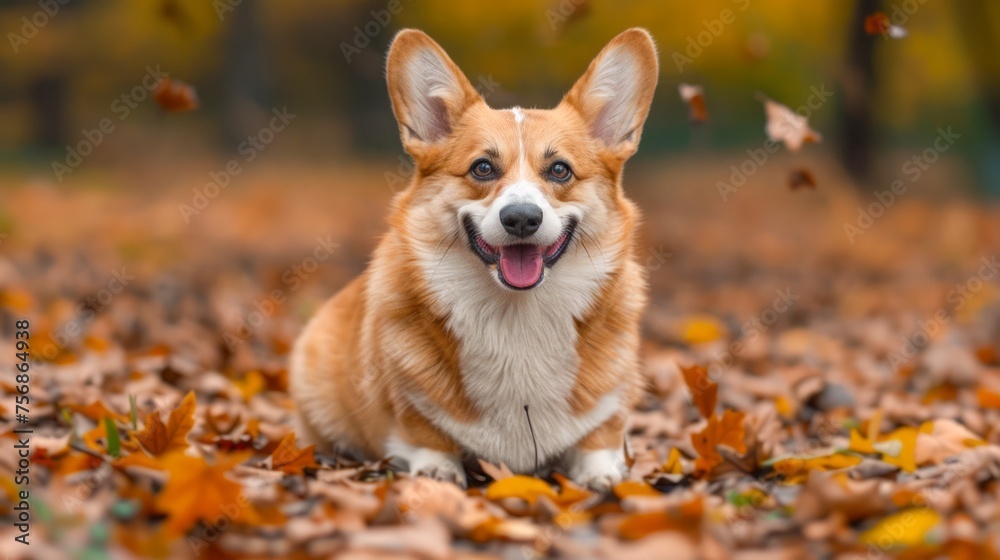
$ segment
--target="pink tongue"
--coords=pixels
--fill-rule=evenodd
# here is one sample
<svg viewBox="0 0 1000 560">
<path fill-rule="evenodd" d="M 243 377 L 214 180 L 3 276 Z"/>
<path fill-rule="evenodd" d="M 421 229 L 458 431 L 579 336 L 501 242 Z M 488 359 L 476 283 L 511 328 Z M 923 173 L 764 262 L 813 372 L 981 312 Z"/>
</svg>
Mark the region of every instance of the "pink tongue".
<svg viewBox="0 0 1000 560">
<path fill-rule="evenodd" d="M 537 283 L 542 274 L 543 266 L 541 250 L 538 246 L 527 244 L 500 247 L 500 257 L 499 266 L 505 280 L 514 287 L 521 288 L 527 288 Z"/>
</svg>

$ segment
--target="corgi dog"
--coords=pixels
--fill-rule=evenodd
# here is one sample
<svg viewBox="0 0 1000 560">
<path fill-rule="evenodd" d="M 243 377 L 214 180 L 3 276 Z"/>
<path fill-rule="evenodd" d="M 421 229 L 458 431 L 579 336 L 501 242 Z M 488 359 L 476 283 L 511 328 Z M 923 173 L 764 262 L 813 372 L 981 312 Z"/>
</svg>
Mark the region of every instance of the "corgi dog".
<svg viewBox="0 0 1000 560">
<path fill-rule="evenodd" d="M 638 358 L 641 316 L 646 302 L 646 274 L 633 247 L 640 214 L 621 186 L 624 162 L 636 152 L 658 79 L 658 57 L 652 37 L 643 29 L 629 29 L 608 43 L 555 109 L 492 109 L 441 47 L 421 30 L 402 30 L 393 40 L 387 57 L 387 83 L 403 146 L 416 163 L 413 180 L 393 201 L 387 228 L 367 269 L 319 309 L 295 343 L 290 362 L 290 392 L 296 404 L 298 438 L 326 450 L 372 458 L 394 457 L 412 473 L 466 485 L 463 458 L 477 457 L 528 474 L 541 467 L 561 470 L 574 480 L 595 489 L 607 489 L 627 476 L 626 414 L 644 388 Z"/>
</svg>

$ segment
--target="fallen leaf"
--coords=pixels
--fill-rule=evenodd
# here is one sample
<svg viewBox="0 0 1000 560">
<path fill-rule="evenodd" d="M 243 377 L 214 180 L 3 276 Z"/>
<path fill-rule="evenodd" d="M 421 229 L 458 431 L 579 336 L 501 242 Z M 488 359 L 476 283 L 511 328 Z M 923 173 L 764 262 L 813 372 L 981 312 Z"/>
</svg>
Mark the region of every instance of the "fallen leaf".
<svg viewBox="0 0 1000 560">
<path fill-rule="evenodd" d="M 692 399 L 703 417 L 707 419 L 711 417 L 714 413 L 717 401 L 718 384 L 714 382 L 709 378 L 707 368 L 696 365 L 691 367 L 681 367 L 681 371 L 685 382 L 690 392 Z"/>
<path fill-rule="evenodd" d="M 858 456 L 838 453 L 815 457 L 801 458 L 791 457 L 777 460 L 772 464 L 775 473 L 780 476 L 780 481 L 785 484 L 804 484 L 810 472 L 815 470 L 822 471 L 832 471 L 852 467 L 860 463 L 862 459 Z"/>
<path fill-rule="evenodd" d="M 272 469 L 290 474 L 304 474 L 304 469 L 308 468 L 317 470 L 320 466 L 315 461 L 314 453 L 315 445 L 311 445 L 304 448 L 298 448 L 295 444 L 296 437 L 294 432 L 288 434 L 282 439 L 277 448 L 271 455 L 272 465 Z"/>
<path fill-rule="evenodd" d="M 613 490 L 615 495 L 620 499 L 636 496 L 662 496 L 663 494 L 644 481 L 636 481 L 628 480 L 620 483 L 615 486 Z"/>
<path fill-rule="evenodd" d="M 533 506 L 539 497 L 545 496 L 553 499 L 557 499 L 557 493 L 545 482 L 537 478 L 521 475 L 515 475 L 492 483 L 487 487 L 485 495 L 487 499 L 496 501 L 508 498 L 521 498 Z"/>
<path fill-rule="evenodd" d="M 746 449 L 744 441 L 744 423 L 745 413 L 727 409 L 721 419 L 715 413 L 709 418 L 707 426 L 700 432 L 691 434 L 691 441 L 699 456 L 695 462 L 695 469 L 698 474 L 707 474 L 716 466 L 721 464 L 723 460 L 716 449 L 716 445 L 727 445 L 739 453 L 745 453 Z"/>
<path fill-rule="evenodd" d="M 99 400 L 96 400 L 85 406 L 71 404 L 64 407 L 73 412 L 78 413 L 86 417 L 96 421 L 102 421 L 105 417 L 109 417 L 121 423 L 126 423 L 129 419 L 127 415 L 117 413 L 111 410 Z"/>
<path fill-rule="evenodd" d="M 943 418 L 932 421 L 928 421 L 922 424 L 918 431 L 915 446 L 915 460 L 918 465 L 939 464 L 969 448 L 987 443 L 963 425 L 951 419 Z"/>
<path fill-rule="evenodd" d="M 888 550 L 914 547 L 929 544 L 927 538 L 929 532 L 941 522 L 940 515 L 934 510 L 930 508 L 918 508 L 901 511 L 884 518 L 860 535 L 859 542 L 867 546 L 874 546 L 881 550 Z"/>
<path fill-rule="evenodd" d="M 709 315 L 702 315 L 698 314 L 684 318 L 681 327 L 681 337 L 686 344 L 693 345 L 702 344 L 712 342 L 722 337 L 725 330 L 724 325 L 717 319 Z"/>
<path fill-rule="evenodd" d="M 646 512 L 629 515 L 619 527 L 619 533 L 622 538 L 629 540 L 641 539 L 651 534 L 662 531 L 677 531 L 692 534 L 698 532 L 704 513 L 704 501 L 700 495 L 682 504 L 674 511 L 668 511 Z"/>
<path fill-rule="evenodd" d="M 213 523 L 226 518 L 229 523 L 240 521 L 251 523 L 257 522 L 259 518 L 242 493 L 242 486 L 225 476 L 231 469 L 249 458 L 249 453 L 218 457 L 216 464 L 209 465 L 204 458 L 188 456 L 176 450 L 163 457 L 159 464 L 169 473 L 168 481 L 156 499 L 156 508 L 168 516 L 164 528 L 165 533 L 173 538 L 183 535 L 201 519 Z"/>
<path fill-rule="evenodd" d="M 980 386 L 976 391 L 977 400 L 980 407 L 985 408 L 1000 409 L 1000 393 Z"/>
<path fill-rule="evenodd" d="M 168 421 L 165 425 L 160 418 L 159 411 L 155 411 L 147 416 L 143 429 L 139 432 L 131 432 L 132 439 L 150 454 L 160 455 L 177 450 L 183 450 L 188 447 L 187 436 L 195 424 L 194 415 L 196 404 L 194 392 L 189 392 L 175 409 L 170 413 Z M 134 443 L 130 445 L 123 442 L 123 447 L 135 451 L 139 448 Z"/>
</svg>

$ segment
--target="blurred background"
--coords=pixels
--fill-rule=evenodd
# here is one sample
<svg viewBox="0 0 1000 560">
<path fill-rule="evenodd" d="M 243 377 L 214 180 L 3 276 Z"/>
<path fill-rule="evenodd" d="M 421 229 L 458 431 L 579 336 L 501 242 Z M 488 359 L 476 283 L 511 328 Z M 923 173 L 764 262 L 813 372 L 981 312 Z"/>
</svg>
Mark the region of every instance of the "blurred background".
<svg viewBox="0 0 1000 560">
<path fill-rule="evenodd" d="M 641 252 L 648 255 L 654 296 L 649 328 L 665 341 L 675 340 L 688 313 L 710 314 L 717 337 L 758 313 L 776 290 L 795 285 L 818 310 L 860 317 L 897 310 L 903 326 L 944 304 L 947 291 L 1000 243 L 995 199 L 1000 193 L 1000 6 L 992 1 L 860 0 L 853 1 L 727 0 L 642 2 L 629 0 L 512 0 L 490 4 L 436 0 L 386 0 L 321 2 L 238 0 L 96 0 L 83 2 L 1 0 L 0 5 L 0 198 L 0 303 L 17 312 L 39 311 L 53 332 L 73 316 L 76 303 L 102 289 L 112 271 L 123 265 L 140 278 L 131 287 L 182 318 L 196 317 L 212 336 L 235 331 L 275 288 L 284 292 L 271 320 L 249 331 L 281 350 L 319 303 L 362 270 L 379 235 L 390 197 L 406 186 L 413 169 L 398 140 L 383 77 L 385 51 L 396 30 L 419 27 L 439 41 L 493 106 L 553 107 L 607 40 L 629 26 L 647 26 L 658 42 L 661 58 L 660 84 L 639 151 L 626 172 L 626 189 L 647 215 Z M 772 99 L 806 115 L 823 142 L 761 154 L 766 145 L 764 99 Z M 331 258 L 290 290 L 282 275 L 311 254 L 321 237 L 339 245 Z M 152 91 L 164 74 L 192 87 L 169 112 Z M 709 118 L 692 124 L 689 107 L 677 93 L 680 83 L 701 85 Z M 865 19 L 878 11 L 906 34 L 866 32 Z M 148 328 L 121 336 L 131 346 L 153 345 L 162 329 Z M 816 318 L 803 308 L 780 319 L 794 326 Z M 207 361 L 216 366 L 229 358 L 226 352 Z M 896 183 L 906 192 L 884 196 Z"/>
</svg>

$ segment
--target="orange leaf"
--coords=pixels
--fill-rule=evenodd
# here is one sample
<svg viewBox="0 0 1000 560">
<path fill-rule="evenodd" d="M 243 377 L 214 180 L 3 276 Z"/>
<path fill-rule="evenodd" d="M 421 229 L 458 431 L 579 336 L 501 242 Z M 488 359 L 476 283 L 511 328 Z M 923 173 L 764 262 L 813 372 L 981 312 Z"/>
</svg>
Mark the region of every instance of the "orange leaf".
<svg viewBox="0 0 1000 560">
<path fill-rule="evenodd" d="M 619 533 L 624 539 L 634 540 L 642 538 L 659 531 L 677 531 L 692 534 L 698 532 L 704 512 L 703 498 L 699 496 L 681 505 L 675 512 L 669 512 L 659 511 L 633 514 L 627 517 L 619 527 Z"/>
<path fill-rule="evenodd" d="M 817 185 L 816 180 L 811 171 L 805 168 L 798 168 L 791 171 L 789 178 L 789 186 L 790 190 L 797 190 L 800 188 L 808 188 L 814 190 Z"/>
<path fill-rule="evenodd" d="M 164 456 L 161 463 L 169 475 L 168 481 L 156 500 L 156 508 L 169 516 L 163 529 L 167 536 L 173 538 L 183 535 L 200 520 L 216 523 L 224 519 L 229 523 L 236 521 L 255 523 L 260 519 L 242 493 L 242 485 L 229 479 L 226 475 L 232 468 L 248 459 L 250 454 L 222 456 L 216 464 L 210 465 L 202 458 L 190 457 L 179 451 Z"/>
<path fill-rule="evenodd" d="M 177 408 L 171 411 L 167 424 L 163 424 L 158 411 L 147 416 L 143 430 L 139 432 L 131 432 L 133 439 L 140 444 L 148 452 L 154 455 L 161 455 L 168 452 L 178 450 L 184 451 L 188 446 L 186 437 L 195 424 L 194 415 L 196 404 L 194 392 L 189 392 L 180 403 Z M 137 446 L 133 445 L 129 448 L 137 451 Z"/>
<path fill-rule="evenodd" d="M 660 496 L 663 494 L 644 481 L 633 481 L 629 480 L 620 483 L 614 487 L 614 494 L 620 499 L 624 499 L 633 496 Z"/>
<path fill-rule="evenodd" d="M 512 497 L 521 498 L 533 505 L 539 497 L 546 496 L 554 500 L 557 499 L 557 494 L 549 485 L 540 479 L 523 475 L 516 475 L 491 483 L 487 489 L 485 495 L 488 500 L 500 500 Z"/>
<path fill-rule="evenodd" d="M 993 408 L 1000 409 L 1000 393 L 982 387 L 978 387 L 976 393 L 978 402 L 980 407 L 985 408 Z"/>
<path fill-rule="evenodd" d="M 746 449 L 744 441 L 744 422 L 745 414 L 727 409 L 721 419 L 713 414 L 708 420 L 707 426 L 700 432 L 691 434 L 691 441 L 699 455 L 695 463 L 696 471 L 703 474 L 709 472 L 723 461 L 716 449 L 716 445 L 726 445 L 740 453 L 745 453 Z"/>
<path fill-rule="evenodd" d="M 85 406 L 72 404 L 65 406 L 69 411 L 78 413 L 86 417 L 96 421 L 101 421 L 106 417 L 110 417 L 119 422 L 124 423 L 128 421 L 128 416 L 112 411 L 99 400 L 97 400 Z"/>
<path fill-rule="evenodd" d="M 318 469 L 319 465 L 315 461 L 314 450 L 316 445 L 311 445 L 304 448 L 298 448 L 295 444 L 295 435 L 293 432 L 286 435 L 281 441 L 271 457 L 273 470 L 279 471 L 290 474 L 304 474 L 304 468 Z"/>
<path fill-rule="evenodd" d="M 703 417 L 707 419 L 713 415 L 717 401 L 717 397 L 718 385 L 710 380 L 707 369 L 698 365 L 690 367 L 681 367 L 682 374 L 692 396 L 693 401 L 698 408 Z"/>
</svg>

